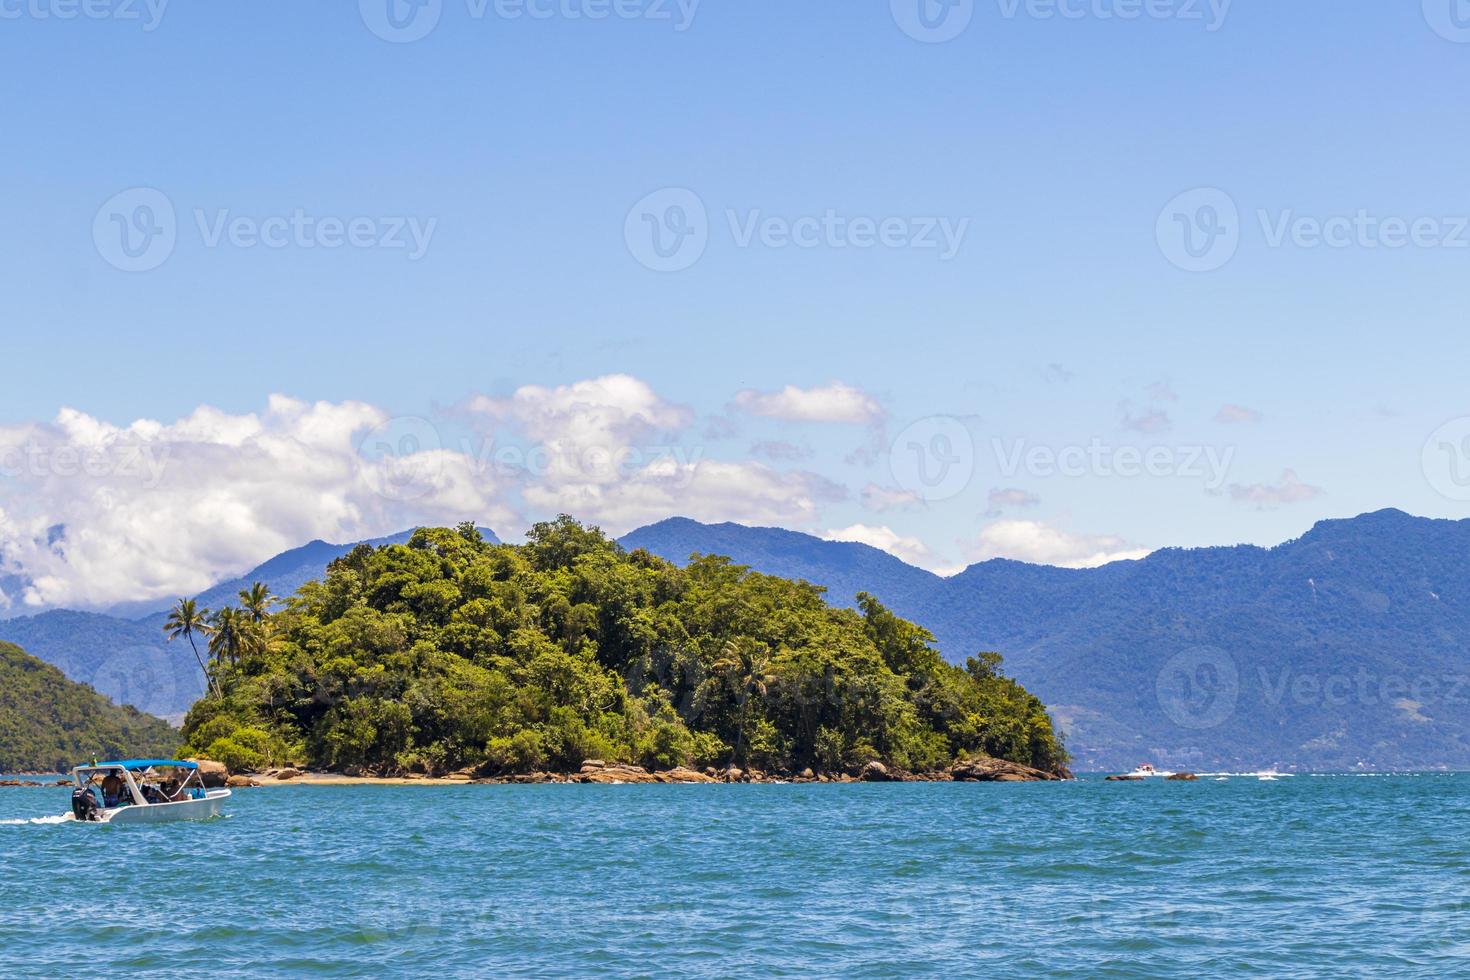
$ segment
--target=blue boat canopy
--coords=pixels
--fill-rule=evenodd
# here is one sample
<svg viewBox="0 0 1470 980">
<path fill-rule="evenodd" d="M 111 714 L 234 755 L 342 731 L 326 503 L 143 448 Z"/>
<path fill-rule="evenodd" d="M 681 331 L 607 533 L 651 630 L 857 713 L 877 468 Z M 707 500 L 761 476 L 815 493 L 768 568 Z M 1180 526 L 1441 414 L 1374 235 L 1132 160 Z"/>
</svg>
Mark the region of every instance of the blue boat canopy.
<svg viewBox="0 0 1470 980">
<path fill-rule="evenodd" d="M 77 768 L 122 768 L 130 770 L 169 767 L 190 770 L 198 769 L 197 763 L 183 760 L 153 759 L 133 759 L 102 762 L 89 766 L 82 766 Z"/>
</svg>

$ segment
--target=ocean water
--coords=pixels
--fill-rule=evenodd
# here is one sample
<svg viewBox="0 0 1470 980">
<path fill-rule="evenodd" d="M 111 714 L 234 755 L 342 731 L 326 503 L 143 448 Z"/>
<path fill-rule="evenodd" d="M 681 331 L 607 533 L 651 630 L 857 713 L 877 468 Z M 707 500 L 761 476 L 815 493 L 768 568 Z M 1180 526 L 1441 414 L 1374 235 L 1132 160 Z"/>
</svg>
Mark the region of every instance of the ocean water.
<svg viewBox="0 0 1470 980">
<path fill-rule="evenodd" d="M 236 792 L 225 818 L 206 823 L 127 828 L 32 821 L 67 807 L 63 789 L 0 789 L 0 972 L 7 976 L 238 974 L 285 976 L 1062 976 L 1444 976 L 1470 973 L 1470 774 L 1411 776 L 1309 776 L 1166 782 L 968 785 L 281 787 Z"/>
</svg>

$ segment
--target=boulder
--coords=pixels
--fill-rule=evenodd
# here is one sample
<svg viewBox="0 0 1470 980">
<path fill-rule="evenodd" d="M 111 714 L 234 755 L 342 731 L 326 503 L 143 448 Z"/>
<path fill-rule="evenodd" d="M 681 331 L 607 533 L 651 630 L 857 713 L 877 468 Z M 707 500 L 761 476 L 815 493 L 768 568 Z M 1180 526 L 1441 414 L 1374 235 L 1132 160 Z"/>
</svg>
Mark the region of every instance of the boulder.
<svg viewBox="0 0 1470 980">
<path fill-rule="evenodd" d="M 1137 781 L 1142 782 L 1146 777 L 1130 775 L 1110 775 L 1105 778 L 1105 781 Z"/>
<path fill-rule="evenodd" d="M 279 770 L 274 773 L 274 778 L 283 781 L 287 781 L 298 778 L 304 775 L 302 771 L 298 769 L 288 767 Z"/>
<path fill-rule="evenodd" d="M 892 777 L 887 767 L 879 761 L 874 760 L 867 763 L 861 771 L 859 778 L 866 782 L 883 782 L 892 781 Z"/>
<path fill-rule="evenodd" d="M 593 767 L 589 768 L 584 764 L 583 770 L 577 777 L 577 782 L 603 784 L 634 783 L 652 783 L 657 781 L 653 775 L 641 767 L 622 764 L 605 765 L 601 768 Z"/>
<path fill-rule="evenodd" d="M 213 760 L 201 759 L 188 759 L 197 764 L 199 778 L 206 787 L 216 788 L 224 787 L 230 774 L 228 768 L 222 763 Z"/>
<path fill-rule="evenodd" d="M 955 782 L 1007 782 L 1030 781 L 1055 781 L 1059 779 L 1057 775 L 1016 763 L 984 756 L 978 756 L 956 761 L 949 770 L 949 776 Z"/>
<path fill-rule="evenodd" d="M 1182 772 L 1178 773 L 1174 773 L 1166 777 L 1166 781 L 1197 781 L 1199 777 L 1195 774 L 1190 772 Z"/>
<path fill-rule="evenodd" d="M 595 759 L 588 759 L 583 762 L 579 771 L 586 772 L 593 770 L 605 768 L 607 764 L 602 760 Z"/>
<path fill-rule="evenodd" d="M 656 781 L 662 783 L 714 783 L 718 781 L 714 778 L 684 767 L 675 767 L 675 768 L 653 774 Z"/>
<path fill-rule="evenodd" d="M 731 766 L 725 770 L 722 775 L 723 781 L 729 783 L 740 782 L 744 780 L 745 774 L 743 770 L 737 767 Z"/>
<path fill-rule="evenodd" d="M 810 768 L 804 768 L 797 778 L 805 780 L 811 780 L 815 778 L 815 772 Z"/>
<path fill-rule="evenodd" d="M 257 787 L 261 784 L 255 779 L 249 776 L 241 774 L 227 776 L 226 787 L 232 789 L 240 788 Z"/>
</svg>

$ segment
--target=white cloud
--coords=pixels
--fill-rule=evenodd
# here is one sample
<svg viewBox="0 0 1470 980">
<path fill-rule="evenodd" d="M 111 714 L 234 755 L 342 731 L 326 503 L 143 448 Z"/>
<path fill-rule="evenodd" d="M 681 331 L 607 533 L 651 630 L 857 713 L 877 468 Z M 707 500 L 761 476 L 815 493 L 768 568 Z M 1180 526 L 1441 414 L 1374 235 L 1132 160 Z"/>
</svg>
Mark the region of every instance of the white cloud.
<svg viewBox="0 0 1470 980">
<path fill-rule="evenodd" d="M 1167 381 L 1159 381 L 1151 384 L 1146 389 L 1150 400 L 1172 402 L 1178 401 L 1179 396 Z"/>
<path fill-rule="evenodd" d="M 1041 501 L 1037 495 L 1018 488 L 994 488 L 989 490 L 987 516 L 994 517 L 999 515 L 1010 509 L 1020 509 L 1031 508 L 1039 505 Z"/>
<path fill-rule="evenodd" d="M 982 529 L 972 548 L 972 554 L 977 561 L 1001 558 L 1072 568 L 1092 568 L 1116 561 L 1142 558 L 1151 552 L 1132 545 L 1117 536 L 1076 534 L 1037 521 L 1021 520 L 999 520 Z"/>
<path fill-rule="evenodd" d="M 884 512 L 891 510 L 910 510 L 922 506 L 923 501 L 917 493 L 899 488 L 884 487 L 875 483 L 868 483 L 861 492 L 861 504 L 867 511 Z"/>
<path fill-rule="evenodd" d="M 782 440 L 763 440 L 752 445 L 749 450 L 752 455 L 764 457 L 771 460 L 792 462 L 811 458 L 816 453 L 809 447 Z"/>
<path fill-rule="evenodd" d="M 1123 428 L 1144 434 L 1154 435 L 1169 431 L 1172 427 L 1172 422 L 1167 412 L 1159 409 L 1149 409 L 1135 413 L 1125 407 L 1121 423 Z"/>
<path fill-rule="evenodd" d="M 206 406 L 171 424 L 145 419 L 120 427 L 67 408 L 53 422 L 0 426 L 0 471 L 10 479 L 0 484 L 0 574 L 14 574 L 30 583 L 21 596 L 24 605 L 95 607 L 121 600 L 190 594 L 277 552 L 315 538 L 345 540 L 396 531 L 417 522 L 454 522 L 470 518 L 504 524 L 515 515 L 499 501 L 495 483 L 466 457 L 423 442 L 399 442 L 397 452 L 368 457 L 358 451 L 364 432 L 391 433 L 396 424 L 377 408 L 356 402 L 310 404 L 275 395 L 264 414 L 231 415 Z"/>
<path fill-rule="evenodd" d="M 735 406 L 748 414 L 794 421 L 870 424 L 881 422 L 884 417 L 883 409 L 875 398 L 860 388 L 839 382 L 834 382 L 825 386 L 807 389 L 789 385 L 778 392 L 740 391 L 735 398 Z"/>
<path fill-rule="evenodd" d="M 1254 504 L 1258 509 L 1271 509 L 1278 506 L 1311 500 L 1326 493 L 1322 488 L 1303 483 L 1294 471 L 1286 470 L 1276 484 L 1231 485 L 1228 489 L 1231 498 L 1238 502 Z"/>
<path fill-rule="evenodd" d="M 826 540 L 862 543 L 886 552 L 914 566 L 926 567 L 931 559 L 930 551 L 919 539 L 900 535 L 887 526 L 874 526 L 855 524 L 850 527 L 828 531 L 821 536 Z"/>
<path fill-rule="evenodd" d="M 508 398 L 475 397 L 469 401 L 469 410 L 497 421 L 512 421 L 546 449 L 550 466 L 570 468 L 565 475 L 586 478 L 598 470 L 600 482 L 617 482 L 616 468 L 596 465 L 599 458 L 626 451 L 641 441 L 654 439 L 662 433 L 687 428 L 694 419 L 689 409 L 666 402 L 645 382 L 623 373 L 551 388 L 531 384 L 518 389 Z"/>
<path fill-rule="evenodd" d="M 468 408 L 495 427 L 511 427 L 536 446 L 526 459 L 540 461 L 524 477 L 523 499 L 539 512 L 567 512 L 618 535 L 642 523 L 677 514 L 703 520 L 781 523 L 808 526 L 816 519 L 819 503 L 841 495 L 840 488 L 811 473 L 779 471 L 754 461 L 727 462 L 703 458 L 702 448 L 681 445 L 679 436 L 696 423 L 692 412 L 663 400 L 647 383 L 627 375 L 613 375 L 553 388 L 525 386 L 506 398 L 477 397 L 469 401 Z"/>
<path fill-rule="evenodd" d="M 1262 414 L 1251 408 L 1235 404 L 1225 404 L 1220 408 L 1215 417 L 1216 422 L 1224 424 L 1241 424 L 1256 423 L 1262 420 Z"/>
</svg>

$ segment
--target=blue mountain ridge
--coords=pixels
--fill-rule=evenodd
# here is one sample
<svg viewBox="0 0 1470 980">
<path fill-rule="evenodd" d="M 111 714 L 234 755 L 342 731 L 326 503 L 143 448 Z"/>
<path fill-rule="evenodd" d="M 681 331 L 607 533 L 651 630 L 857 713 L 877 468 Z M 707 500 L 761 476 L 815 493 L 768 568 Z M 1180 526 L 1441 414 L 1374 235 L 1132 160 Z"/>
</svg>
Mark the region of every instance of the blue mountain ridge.
<svg viewBox="0 0 1470 980">
<path fill-rule="evenodd" d="M 1144 761 L 1178 768 L 1243 770 L 1272 765 L 1313 769 L 1470 767 L 1470 521 L 1431 520 L 1389 510 L 1318 524 L 1302 537 L 1272 548 L 1249 546 L 1162 550 L 1140 560 L 1077 571 L 996 559 L 944 579 L 867 545 L 828 541 L 798 532 L 673 518 L 635 530 L 619 540 L 681 564 L 697 553 L 725 555 L 758 571 L 823 584 L 834 604 L 851 605 L 857 592 L 871 592 L 896 612 L 927 627 L 952 662 L 986 649 L 1004 654 L 1007 670 L 1043 699 L 1063 726 L 1079 769 L 1118 769 Z M 0 635 L 115 698 L 170 717 L 182 712 L 198 693 L 198 670 L 187 647 L 163 644 L 158 605 L 132 608 L 143 620 L 60 611 L 0 622 Z M 313 541 L 203 594 L 206 606 L 232 600 L 239 588 L 261 579 L 283 594 L 322 574 L 328 562 L 353 547 Z M 405 540 L 406 533 L 372 543 Z"/>
</svg>

